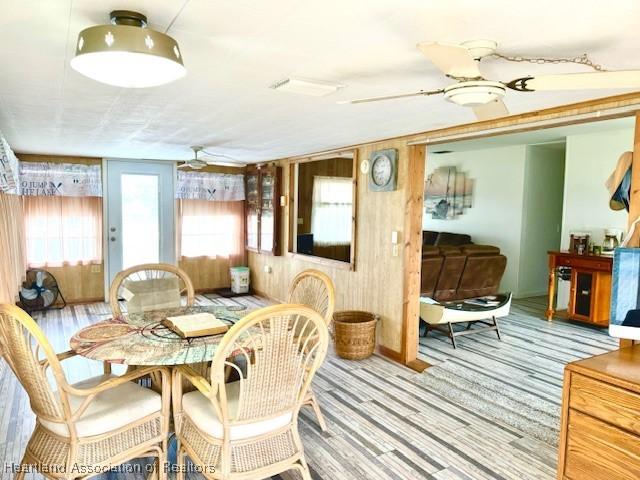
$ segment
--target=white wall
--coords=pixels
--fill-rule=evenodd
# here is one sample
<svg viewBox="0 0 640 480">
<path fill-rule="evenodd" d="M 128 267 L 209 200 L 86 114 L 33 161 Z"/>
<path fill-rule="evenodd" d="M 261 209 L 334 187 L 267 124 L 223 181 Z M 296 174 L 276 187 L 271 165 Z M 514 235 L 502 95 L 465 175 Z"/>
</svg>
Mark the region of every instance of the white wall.
<svg viewBox="0 0 640 480">
<path fill-rule="evenodd" d="M 558 250 L 561 244 L 565 166 L 565 146 L 555 147 L 533 145 L 527 147 L 527 154 L 525 172 L 525 187 L 520 260 L 516 296 L 525 297 L 545 295 L 548 285 L 547 251 Z"/>
<path fill-rule="evenodd" d="M 604 228 L 618 228 L 626 230 L 627 224 L 627 214 L 625 210 L 616 212 L 609 208 L 609 196 L 604 184 L 616 165 L 619 156 L 624 152 L 633 149 L 633 128 L 626 129 L 567 136 L 565 188 L 565 199 L 562 234 L 562 249 L 568 249 L 570 232 L 581 231 L 592 232 L 592 242 L 601 245 L 604 237 Z M 558 290 L 558 309 L 566 308 L 568 301 L 568 282 L 560 282 Z"/>
<path fill-rule="evenodd" d="M 525 145 L 519 145 L 437 155 L 427 153 L 426 168 L 427 175 L 442 166 L 455 166 L 461 171 L 466 172 L 468 177 L 475 180 L 475 188 L 472 208 L 466 209 L 464 214 L 452 220 L 435 220 L 428 216 L 423 216 L 423 229 L 428 230 L 470 234 L 475 244 L 485 244 L 497 246 L 507 258 L 507 267 L 502 280 L 501 291 L 517 291 L 517 275 L 520 258 L 524 181 L 526 150 Z"/>
</svg>

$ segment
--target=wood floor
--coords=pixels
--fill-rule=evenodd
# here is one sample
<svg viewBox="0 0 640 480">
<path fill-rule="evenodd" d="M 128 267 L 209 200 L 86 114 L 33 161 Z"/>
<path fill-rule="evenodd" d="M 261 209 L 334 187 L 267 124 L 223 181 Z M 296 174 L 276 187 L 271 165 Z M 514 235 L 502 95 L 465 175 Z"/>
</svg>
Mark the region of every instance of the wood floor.
<svg viewBox="0 0 640 480">
<path fill-rule="evenodd" d="M 617 344 L 604 331 L 566 322 L 547 323 L 543 318 L 544 306 L 540 299 L 515 302 L 511 315 L 500 322 L 504 340 L 500 343 L 493 332 L 459 337 L 457 351 L 443 334 L 435 333 L 421 339 L 420 352 L 434 366 L 420 375 L 377 356 L 361 362 L 349 362 L 330 356 L 317 375 L 314 388 L 324 410 L 331 432 L 321 433 L 310 411 L 305 408 L 301 414 L 300 429 L 314 479 L 339 480 L 363 479 L 502 480 L 554 479 L 562 371 L 567 362 L 613 349 Z M 4 362 L 0 362 L 0 454 L 4 460 L 0 479 L 12 478 L 6 467 L 19 460 L 33 428 L 34 418 L 29 408 L 28 399 Z M 77 329 L 110 316 L 106 303 L 74 306 L 38 315 L 38 321 L 58 351 L 68 350 L 68 339 Z M 100 364 L 82 359 L 72 359 L 66 365 L 70 382 L 100 373 Z M 258 307 L 267 304 L 261 298 L 247 296 L 229 299 L 212 296 L 198 296 L 201 304 L 243 304 Z M 142 474 L 110 473 L 99 478 L 105 480 L 144 478 Z M 299 478 L 292 474 L 282 474 L 284 480 Z M 202 478 L 193 473 L 189 479 Z"/>
</svg>

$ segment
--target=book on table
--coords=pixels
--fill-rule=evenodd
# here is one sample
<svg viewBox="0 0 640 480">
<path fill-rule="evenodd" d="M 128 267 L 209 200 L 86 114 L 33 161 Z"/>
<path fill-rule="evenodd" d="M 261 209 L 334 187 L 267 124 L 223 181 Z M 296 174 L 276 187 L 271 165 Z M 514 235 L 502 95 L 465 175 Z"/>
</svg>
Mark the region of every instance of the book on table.
<svg viewBox="0 0 640 480">
<path fill-rule="evenodd" d="M 169 317 L 162 321 L 162 324 L 173 331 L 180 336 L 184 338 L 223 334 L 228 330 L 229 326 L 209 312 L 192 314 Z"/>
</svg>

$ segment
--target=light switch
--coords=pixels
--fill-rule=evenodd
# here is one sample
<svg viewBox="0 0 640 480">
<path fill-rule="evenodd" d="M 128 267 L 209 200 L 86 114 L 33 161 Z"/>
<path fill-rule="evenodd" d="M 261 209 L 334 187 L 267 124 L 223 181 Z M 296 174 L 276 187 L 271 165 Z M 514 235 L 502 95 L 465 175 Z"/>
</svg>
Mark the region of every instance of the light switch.
<svg viewBox="0 0 640 480">
<path fill-rule="evenodd" d="M 398 240 L 398 231 L 392 231 L 391 234 L 391 242 L 393 245 L 397 245 L 399 243 Z"/>
</svg>

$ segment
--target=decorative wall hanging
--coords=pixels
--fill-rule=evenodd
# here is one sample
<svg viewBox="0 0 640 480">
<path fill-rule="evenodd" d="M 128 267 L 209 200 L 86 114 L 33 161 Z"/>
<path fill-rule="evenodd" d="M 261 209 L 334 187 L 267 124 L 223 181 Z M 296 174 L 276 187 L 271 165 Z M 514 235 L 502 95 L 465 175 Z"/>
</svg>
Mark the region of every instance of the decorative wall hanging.
<svg viewBox="0 0 640 480">
<path fill-rule="evenodd" d="M 457 167 L 440 167 L 427 176 L 425 183 L 425 193 L 424 197 L 425 215 L 431 215 L 432 219 L 446 220 L 450 220 L 464 213 L 465 209 L 471 208 L 472 204 L 473 186 L 474 180 L 467 178 L 466 173 L 457 171 Z"/>
<path fill-rule="evenodd" d="M 83 197 L 102 197 L 101 165 L 96 165 L 75 164 L 67 163 L 25 162 L 20 162 L 19 178 L 20 182 L 20 193 L 24 196 L 60 196 Z"/>
<path fill-rule="evenodd" d="M 241 201 L 245 199 L 245 194 L 244 175 L 240 174 L 229 174 L 198 172 L 178 172 L 176 192 L 176 199 L 183 199 L 217 201 Z"/>
<path fill-rule="evenodd" d="M 19 178 L 18 180 L 19 163 L 16 157 L 0 131 L 0 192 L 10 194 L 19 194 Z"/>
</svg>

